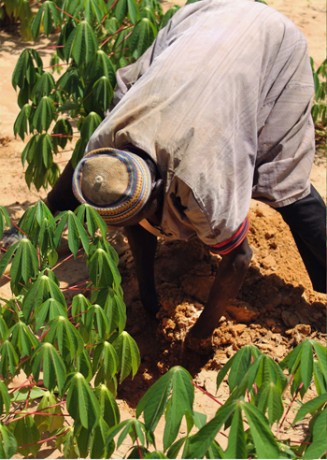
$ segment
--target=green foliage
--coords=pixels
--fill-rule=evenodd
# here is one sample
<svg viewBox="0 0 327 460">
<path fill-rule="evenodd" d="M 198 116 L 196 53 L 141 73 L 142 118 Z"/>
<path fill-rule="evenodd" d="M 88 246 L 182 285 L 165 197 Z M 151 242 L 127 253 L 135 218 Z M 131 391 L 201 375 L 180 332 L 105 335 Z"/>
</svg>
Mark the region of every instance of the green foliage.
<svg viewBox="0 0 327 460">
<path fill-rule="evenodd" d="M 41 444 L 47 439 L 55 439 L 64 456 L 71 458 L 110 458 L 123 443 L 130 443 L 129 458 L 321 458 L 327 455 L 326 432 L 327 400 L 327 348 L 313 340 L 303 341 L 279 363 L 262 353 L 253 345 L 245 346 L 234 355 L 217 374 L 217 391 L 225 381 L 229 389 L 229 395 L 210 420 L 194 409 L 195 385 L 189 372 L 180 366 L 173 367 L 152 385 L 136 405 L 136 417 L 122 421 L 116 399 L 117 385 L 137 373 L 140 363 L 140 354 L 134 339 L 125 331 L 126 311 L 122 296 L 121 279 L 117 266 L 118 257 L 106 239 L 106 227 L 100 216 L 83 204 L 74 212 L 64 212 L 54 218 L 44 203 L 40 202 L 27 209 L 18 226 L 26 237 L 7 250 L 0 260 L 1 274 L 8 267 L 14 298 L 0 300 L 0 453 L 3 458 L 9 458 L 16 454 L 37 456 Z M 88 295 L 83 291 L 77 292 L 69 302 L 65 298 L 48 254 L 57 251 L 64 230 L 68 232 L 69 247 L 73 258 L 83 252 L 89 271 Z M 293 425 L 306 423 L 306 430 L 300 443 L 278 438 L 287 417 L 292 417 Z M 27 375 L 26 386 L 12 388 L 12 379 L 22 371 Z M 228 429 L 228 444 L 223 448 L 219 443 L 219 433 Z M 302 403 L 309 389 L 317 391 L 314 398 Z M 157 438 L 158 423 L 163 424 L 162 439 Z M 4 224 L 9 224 L 7 212 L 2 208 Z M 67 411 L 74 423 L 70 426 L 66 415 Z M 182 424 L 185 435 L 180 436 Z M 293 416 L 289 414 L 293 404 Z"/>
<path fill-rule="evenodd" d="M 32 38 L 31 31 L 31 24 L 33 17 L 33 15 L 29 0 L 2 0 L 0 3 L 0 26 L 8 24 L 15 24 L 19 23 L 20 27 L 20 32 L 23 37 L 28 40 Z"/>
<path fill-rule="evenodd" d="M 22 154 L 22 161 L 26 168 L 25 177 L 29 188 L 33 183 L 37 189 L 51 185 L 57 180 L 59 172 L 54 156 L 62 149 L 67 148 L 71 141 L 75 141 L 72 161 L 75 165 L 83 155 L 89 138 L 104 117 L 112 102 L 116 80 L 115 74 L 118 68 L 133 62 L 149 47 L 157 35 L 159 28 L 165 25 L 177 8 L 173 8 L 164 15 L 158 0 L 78 0 L 71 1 L 61 0 L 46 0 L 40 4 L 32 21 L 31 32 L 35 41 L 43 34 L 54 40 L 56 50 L 51 59 L 53 72 L 57 71 L 61 74 L 57 79 L 44 68 L 42 60 L 38 52 L 27 48 L 21 53 L 13 73 L 12 84 L 18 92 L 18 103 L 20 110 L 14 125 L 14 133 L 23 140 L 29 134 L 30 138 Z M 17 4 L 24 0 L 15 0 Z"/>
<path fill-rule="evenodd" d="M 315 95 L 312 109 L 312 113 L 313 119 L 316 125 L 320 126 L 326 129 L 327 121 L 327 106 L 326 102 L 327 90 L 327 60 L 326 58 L 316 70 L 314 64 L 312 57 L 311 59 L 311 63 L 313 74 L 315 89 Z"/>
<path fill-rule="evenodd" d="M 70 454 L 99 457 L 111 455 L 115 443 L 107 443 L 107 437 L 110 429 L 119 423 L 120 417 L 115 398 L 117 383 L 136 375 L 140 362 L 140 356 L 135 340 L 125 331 L 126 313 L 120 285 L 121 279 L 117 266 L 118 256 L 106 239 L 106 226 L 102 219 L 85 204 L 74 212 L 63 212 L 54 218 L 45 204 L 40 201 L 26 211 L 20 221 L 18 227 L 25 237 L 5 251 L 0 260 L 0 275 L 8 270 L 13 295 L 12 299 L 0 299 L 0 453 L 2 458 L 9 458 L 16 453 L 36 456 L 41 444 L 40 440 L 48 433 L 58 440 L 58 446 Z M 87 297 L 80 291 L 68 303 L 60 287 L 54 265 L 63 232 L 67 235 L 69 248 L 73 257 L 83 254 L 90 269 L 90 278 Z M 28 377 L 26 391 L 20 387 L 8 392 L 8 386 L 22 370 Z M 1 207 L 1 230 L 10 223 L 7 211 Z M 64 416 L 64 404 L 74 423 L 72 432 Z M 101 256 L 95 257 L 100 252 Z"/>
</svg>

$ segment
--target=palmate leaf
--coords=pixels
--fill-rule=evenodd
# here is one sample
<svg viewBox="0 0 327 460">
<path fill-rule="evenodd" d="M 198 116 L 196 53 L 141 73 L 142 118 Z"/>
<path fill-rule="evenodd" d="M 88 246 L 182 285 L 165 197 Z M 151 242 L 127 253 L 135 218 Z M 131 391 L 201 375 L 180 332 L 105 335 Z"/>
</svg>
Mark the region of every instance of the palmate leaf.
<svg viewBox="0 0 327 460">
<path fill-rule="evenodd" d="M 12 375 L 12 376 L 16 374 L 19 358 L 11 342 L 7 338 L 0 347 L 0 373 L 4 378 L 8 378 L 8 374 Z"/>
<path fill-rule="evenodd" d="M 16 351 L 17 349 L 21 357 L 30 356 L 34 350 L 38 347 L 39 343 L 37 339 L 28 326 L 22 321 L 18 321 L 10 330 L 10 340 Z"/>
<path fill-rule="evenodd" d="M 100 340 L 105 340 L 109 338 L 109 322 L 105 312 L 103 308 L 96 304 L 91 306 L 86 315 L 85 327 L 89 330 L 95 330 Z"/>
<path fill-rule="evenodd" d="M 72 300 L 72 318 L 77 322 L 81 322 L 85 323 L 86 319 L 86 314 L 88 311 L 92 306 L 91 302 L 82 294 L 81 293 L 76 295 L 75 295 Z"/>
<path fill-rule="evenodd" d="M 102 115 L 108 109 L 111 104 L 113 96 L 113 89 L 110 82 L 109 78 L 105 76 L 101 76 L 93 85 L 91 95 L 93 107 L 96 107 L 98 112 Z"/>
<path fill-rule="evenodd" d="M 104 308 L 109 321 L 109 332 L 112 333 L 116 330 L 120 333 L 124 330 L 126 323 L 127 316 L 126 313 L 126 307 L 121 295 L 118 294 L 113 290 L 109 288 L 102 291 L 99 291 L 98 295 L 97 300 L 100 305 L 103 305 L 103 302 L 101 302 L 102 294 L 104 294 L 105 298 L 104 303 Z"/>
<path fill-rule="evenodd" d="M 194 388 L 192 384 L 192 377 L 184 368 L 176 366 L 170 370 L 171 374 L 171 393 L 170 404 L 169 404 L 165 415 L 166 421 L 163 440 L 164 445 L 164 449 L 167 449 L 177 437 L 180 426 L 183 416 L 192 415 L 193 411 L 194 392 Z"/>
<path fill-rule="evenodd" d="M 304 455 L 304 459 L 308 460 L 320 458 L 325 458 L 327 451 L 327 439 L 326 435 L 327 431 L 327 409 L 326 409 L 314 420 L 312 430 L 312 443 L 308 447 Z"/>
<path fill-rule="evenodd" d="M 81 124 L 80 129 L 81 135 L 84 142 L 88 142 L 89 139 L 99 125 L 101 123 L 102 119 L 96 112 L 90 112 L 84 119 Z"/>
<path fill-rule="evenodd" d="M 33 357 L 32 372 L 35 380 L 38 381 L 40 372 L 43 371 L 43 379 L 44 385 L 47 389 L 51 390 L 58 389 L 61 394 L 65 383 L 67 373 L 65 364 L 62 358 L 54 346 L 50 343 L 45 343 L 41 344 L 41 345 L 36 352 Z"/>
<path fill-rule="evenodd" d="M 291 387 L 291 391 L 293 396 L 295 392 L 299 391 L 300 395 L 303 397 L 310 385 L 312 380 L 313 374 L 313 354 L 314 350 L 313 345 L 313 341 L 309 340 L 306 340 L 301 343 L 290 353 L 284 359 L 280 364 L 282 369 L 287 368 L 294 378 Z"/>
<path fill-rule="evenodd" d="M 105 341 L 96 346 L 94 353 L 92 369 L 93 368 L 93 373 L 97 372 L 96 380 L 96 384 L 100 383 L 98 376 L 101 376 L 101 382 L 105 381 L 109 381 L 117 374 L 118 370 L 118 363 L 119 359 L 116 351 L 113 345 L 107 341 Z"/>
<path fill-rule="evenodd" d="M 82 374 L 78 372 L 73 374 L 67 385 L 68 390 L 67 395 L 67 406 L 69 413 L 75 421 L 81 424 L 85 428 L 89 430 L 93 428 L 99 419 L 100 415 L 100 405 L 94 393 Z"/>
<path fill-rule="evenodd" d="M 12 78 L 12 84 L 15 90 L 18 87 L 22 89 L 25 85 L 33 86 L 36 80 L 36 74 L 43 74 L 43 64 L 39 54 L 36 50 L 26 48 L 21 54 L 18 60 L 13 73 Z"/>
<path fill-rule="evenodd" d="M 35 459 L 42 444 L 39 444 L 40 438 L 40 434 L 36 426 L 33 416 L 29 415 L 22 417 L 21 414 L 17 417 L 20 417 L 18 421 L 13 423 L 13 433 L 16 439 L 18 446 L 18 452 L 25 456 L 32 454 Z"/>
<path fill-rule="evenodd" d="M 58 430 L 63 427 L 64 423 L 64 419 L 62 410 L 55 395 L 51 391 L 46 391 L 40 402 L 37 407 L 37 412 L 47 415 L 42 415 L 36 414 L 34 418 L 35 423 L 40 433 L 47 432 L 52 433 Z"/>
<path fill-rule="evenodd" d="M 27 324 L 30 320 L 31 315 L 37 306 L 43 304 L 47 300 L 51 298 L 56 300 L 63 305 L 66 305 L 65 297 L 56 282 L 53 281 L 50 277 L 43 274 L 40 274 L 34 283 L 32 284 L 24 298 L 22 306 L 23 314 Z"/>
<path fill-rule="evenodd" d="M 268 410 L 268 418 L 270 425 L 277 421 L 282 417 L 284 410 L 281 393 L 280 389 L 277 386 L 274 382 L 272 382 L 262 386 L 258 393 L 257 401 L 257 406 L 263 414 Z"/>
<path fill-rule="evenodd" d="M 60 25 L 60 15 L 58 10 L 54 2 L 49 0 L 47 0 L 41 4 L 35 17 L 32 24 L 32 34 L 34 39 L 38 38 L 41 28 L 47 36 L 51 34 L 54 30 L 54 28 Z"/>
<path fill-rule="evenodd" d="M 164 435 L 164 442 L 166 450 L 174 440 L 177 434 L 183 416 L 187 414 L 193 414 L 193 409 L 194 391 L 190 374 L 186 370 L 179 366 L 175 366 L 160 378 L 145 394 L 138 403 L 135 416 L 139 417 L 143 412 L 144 422 L 147 430 L 153 432 L 166 409 L 168 401 L 170 400 L 169 409 L 166 415 L 166 425 Z"/>
<path fill-rule="evenodd" d="M 229 371 L 228 385 L 231 391 L 240 383 L 246 374 L 249 369 L 251 362 L 255 361 L 261 353 L 255 346 L 250 345 L 246 345 L 239 350 L 223 367 L 217 376 L 216 388 L 218 389 L 223 380 Z"/>
<path fill-rule="evenodd" d="M 48 326 L 50 331 L 45 335 L 44 340 L 45 341 L 57 346 L 61 354 L 66 362 L 72 361 L 82 352 L 84 345 L 83 340 L 79 332 L 71 323 L 66 317 L 62 316 L 58 316 L 51 321 Z"/>
<path fill-rule="evenodd" d="M 43 96 L 37 106 L 35 112 L 33 116 L 32 123 L 33 128 L 37 130 L 40 134 L 41 133 L 48 130 L 52 122 L 55 118 L 55 106 L 53 101 L 51 97 L 47 96 Z"/>
<path fill-rule="evenodd" d="M 73 58 L 77 65 L 87 64 L 93 61 L 96 52 L 98 48 L 98 42 L 95 34 L 91 26 L 86 20 L 80 22 L 72 32 L 67 41 L 65 47 L 65 51 L 66 55 Z"/>
<path fill-rule="evenodd" d="M 90 278 L 94 285 L 98 288 L 107 288 L 112 286 L 114 281 L 113 270 L 116 272 L 117 270 L 112 261 L 109 254 L 102 249 L 98 247 L 88 259 L 88 263 Z"/>
<path fill-rule="evenodd" d="M 38 304 L 35 309 L 35 329 L 38 330 L 42 327 L 47 325 L 51 320 L 59 316 L 67 317 L 67 306 L 64 305 L 57 300 L 52 298 L 50 298 L 41 304 Z"/>
<path fill-rule="evenodd" d="M 86 224 L 86 228 L 88 232 L 91 237 L 95 237 L 95 235 L 100 229 L 101 236 L 105 239 L 107 231 L 107 226 L 102 218 L 99 214 L 94 208 L 87 204 L 81 204 L 75 211 L 77 216 L 80 221 Z"/>
<path fill-rule="evenodd" d="M 142 18 L 135 26 L 131 35 L 128 42 L 130 49 L 133 49 L 133 57 L 136 59 L 140 57 L 145 51 L 153 42 L 157 34 L 157 30 L 155 25 L 147 18 Z"/>
<path fill-rule="evenodd" d="M 90 66 L 89 72 L 93 80 L 96 80 L 102 76 L 104 76 L 108 78 L 110 82 L 112 88 L 114 88 L 116 84 L 116 71 L 111 59 L 109 57 L 102 49 L 98 49 L 96 53 L 95 60 Z"/>
<path fill-rule="evenodd" d="M 81 243 L 84 250 L 87 255 L 89 252 L 89 242 L 87 234 L 81 222 L 72 211 L 65 211 L 57 215 L 56 219 L 59 223 L 55 232 L 55 241 L 58 246 L 62 234 L 67 226 L 68 230 L 68 246 L 73 255 L 76 257 L 79 248 Z"/>
<path fill-rule="evenodd" d="M 100 407 L 100 415 L 105 421 L 108 425 L 110 427 L 117 425 L 120 421 L 120 414 L 118 406 L 114 396 L 113 395 L 106 385 L 102 384 L 96 388 L 95 393 L 99 401 Z"/>
<path fill-rule="evenodd" d="M 29 207 L 25 212 L 20 220 L 18 225 L 21 230 L 26 234 L 33 244 L 38 246 L 44 251 L 48 248 L 53 248 L 54 246 L 53 239 L 52 235 L 54 230 L 55 225 L 55 221 L 52 214 L 48 208 L 42 200 L 39 200 L 36 204 Z M 46 226 L 48 228 L 48 232 L 44 231 Z M 47 239 L 48 243 L 45 243 Z"/>
<path fill-rule="evenodd" d="M 4 425 L 0 422 L 0 458 L 5 459 L 9 459 L 13 457 L 17 451 L 17 447 L 18 447 L 16 439 L 13 433 Z"/>
<path fill-rule="evenodd" d="M 33 88 L 31 96 L 34 103 L 37 104 L 43 96 L 49 96 L 55 88 L 55 82 L 53 76 L 49 72 L 45 72 L 40 76 L 38 76 L 37 80 Z"/>
<path fill-rule="evenodd" d="M 66 72 L 58 79 L 57 86 L 58 90 L 68 94 L 73 98 L 72 105 L 75 101 L 74 108 L 79 108 L 79 104 L 76 104 L 76 101 L 83 96 L 84 92 L 84 87 L 83 83 L 80 78 L 79 74 L 76 68 L 68 68 Z M 61 106 L 59 106 L 58 111 L 66 111 Z"/>
<path fill-rule="evenodd" d="M 21 139 L 24 140 L 25 136 L 25 135 L 30 133 L 30 127 L 29 122 L 30 124 L 31 106 L 28 104 L 24 104 L 16 119 L 14 124 L 14 128 L 13 128 L 15 136 L 18 134 Z"/>
<path fill-rule="evenodd" d="M 23 163 L 27 158 L 29 165 L 25 172 L 25 179 L 28 186 L 31 187 L 32 181 L 38 190 L 42 187 L 46 188 L 49 183 L 53 185 L 53 180 L 58 176 L 59 170 L 58 166 L 53 164 L 53 150 L 52 139 L 49 134 L 44 133 L 33 136 L 22 153 L 22 159 Z"/>
<path fill-rule="evenodd" d="M 132 378 L 135 376 L 140 364 L 140 355 L 138 347 L 134 339 L 124 330 L 113 342 L 112 344 L 116 351 L 118 357 L 119 373 L 119 383 L 121 383 L 131 374 Z"/>
<path fill-rule="evenodd" d="M 16 247 L 15 254 L 13 258 L 10 270 L 11 282 L 11 288 L 14 293 L 19 293 L 22 289 L 29 281 L 37 276 L 39 272 L 38 269 L 38 261 L 37 252 L 31 241 L 26 238 L 22 238 L 18 243 Z"/>
</svg>

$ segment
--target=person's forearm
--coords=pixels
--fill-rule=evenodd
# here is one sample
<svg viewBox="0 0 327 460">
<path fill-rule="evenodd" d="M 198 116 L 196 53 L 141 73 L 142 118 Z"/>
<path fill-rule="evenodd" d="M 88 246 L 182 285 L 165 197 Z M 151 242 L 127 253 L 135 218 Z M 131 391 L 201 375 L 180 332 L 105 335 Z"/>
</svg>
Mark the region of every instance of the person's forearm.
<svg viewBox="0 0 327 460">
<path fill-rule="evenodd" d="M 72 180 L 74 171 L 71 161 L 69 161 L 51 190 L 44 201 L 47 205 L 52 213 L 54 214 L 59 211 L 70 210 L 74 210 L 80 204 L 73 194 L 72 184 Z"/>
<path fill-rule="evenodd" d="M 221 262 L 213 284 L 210 291 L 207 303 L 195 326 L 191 329 L 191 334 L 196 337 L 208 337 L 218 325 L 221 317 L 226 311 L 230 299 L 235 298 L 242 284 L 247 271 L 252 256 L 252 252 L 248 244 L 247 238 L 242 244 L 229 254 L 223 257 Z"/>
<path fill-rule="evenodd" d="M 139 287 L 141 300 L 146 310 L 151 313 L 155 313 L 160 309 L 155 287 L 154 266 L 155 255 L 157 244 L 157 238 L 139 225 L 134 225 L 132 226 L 125 227 L 125 232 L 131 249 L 135 264 L 135 268 Z"/>
</svg>

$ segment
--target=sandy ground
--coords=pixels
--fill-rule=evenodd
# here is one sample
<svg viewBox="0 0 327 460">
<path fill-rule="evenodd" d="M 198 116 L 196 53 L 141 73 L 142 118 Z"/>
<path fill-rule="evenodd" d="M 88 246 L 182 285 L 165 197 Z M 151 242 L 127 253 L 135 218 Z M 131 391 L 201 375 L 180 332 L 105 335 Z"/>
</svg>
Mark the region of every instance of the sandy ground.
<svg viewBox="0 0 327 460">
<path fill-rule="evenodd" d="M 241 302 L 246 302 L 247 307 L 234 305 L 213 336 L 214 354 L 205 358 L 184 353 L 182 344 L 187 330 L 193 323 L 203 307 L 217 267 L 217 261 L 210 257 L 199 243 L 161 243 L 158 251 L 156 276 L 162 307 L 157 321 L 150 320 L 144 313 L 138 295 L 131 254 L 124 238 L 119 234 L 111 235 L 111 239 L 120 256 L 120 267 L 124 280 L 123 284 L 128 312 L 127 329 L 136 340 L 140 348 L 142 359 L 140 370 L 134 381 L 128 381 L 120 388 L 119 403 L 124 416 L 132 415 L 137 402 L 149 385 L 172 365 L 181 364 L 190 371 L 199 385 L 214 393 L 216 372 L 237 349 L 248 343 L 255 343 L 260 349 L 280 360 L 295 345 L 308 336 L 325 341 L 325 297 L 312 291 L 309 280 L 288 229 L 276 212 L 261 204 L 253 202 L 251 210 L 251 229 L 249 238 L 254 254 L 250 269 L 238 298 Z M 12 126 L 17 115 L 16 95 L 11 85 L 11 76 L 18 57 L 23 48 L 30 45 L 4 31 L 0 31 L 0 64 L 1 68 L 0 91 L 0 156 L 2 176 L 0 186 L 1 205 L 5 205 L 14 219 L 18 218 L 26 207 L 46 193 L 27 189 L 20 157 L 24 144 L 13 138 Z M 290 17 L 299 27 L 308 39 L 309 52 L 318 66 L 325 57 L 326 27 L 326 6 L 324 0 L 273 0 L 268 3 Z M 84 261 L 77 261 L 69 264 L 58 272 L 63 287 L 67 287 L 87 277 Z M 319 153 L 312 171 L 312 180 L 322 195 L 326 196 L 325 182 L 326 174 L 325 161 Z M 210 399 L 196 390 L 197 409 L 211 416 L 217 409 Z M 0 284 L 0 297 L 10 297 L 9 282 L 4 278 Z M 40 457 L 60 458 L 60 453 L 44 448 Z M 44 57 L 50 56 L 45 43 L 37 47 Z M 71 153 L 66 151 L 58 159 L 61 165 L 65 164 Z M 121 457 L 128 446 L 124 445 L 115 457 Z M 225 389 L 217 398 L 223 401 L 226 397 Z"/>
</svg>

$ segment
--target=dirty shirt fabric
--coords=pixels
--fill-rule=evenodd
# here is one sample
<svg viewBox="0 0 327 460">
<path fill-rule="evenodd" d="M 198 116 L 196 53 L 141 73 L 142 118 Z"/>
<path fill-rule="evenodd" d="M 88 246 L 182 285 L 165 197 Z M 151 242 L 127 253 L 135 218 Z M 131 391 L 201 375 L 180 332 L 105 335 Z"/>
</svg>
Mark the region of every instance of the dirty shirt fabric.
<svg viewBox="0 0 327 460">
<path fill-rule="evenodd" d="M 182 7 L 159 33 L 154 43 L 137 62 L 118 71 L 115 106 L 90 139 L 87 151 L 103 147 L 123 148 L 132 145 L 146 152 L 155 162 L 165 183 L 165 194 L 160 233 L 169 238 L 187 239 L 197 235 L 206 245 L 226 248 L 236 235 L 247 228 L 247 218 L 251 197 L 277 207 L 288 205 L 309 194 L 309 176 L 314 154 L 314 131 L 310 114 L 313 83 L 306 42 L 303 36 L 290 20 L 266 5 L 249 0 L 204 0 Z M 147 226 L 154 234 L 159 230 Z"/>
</svg>

